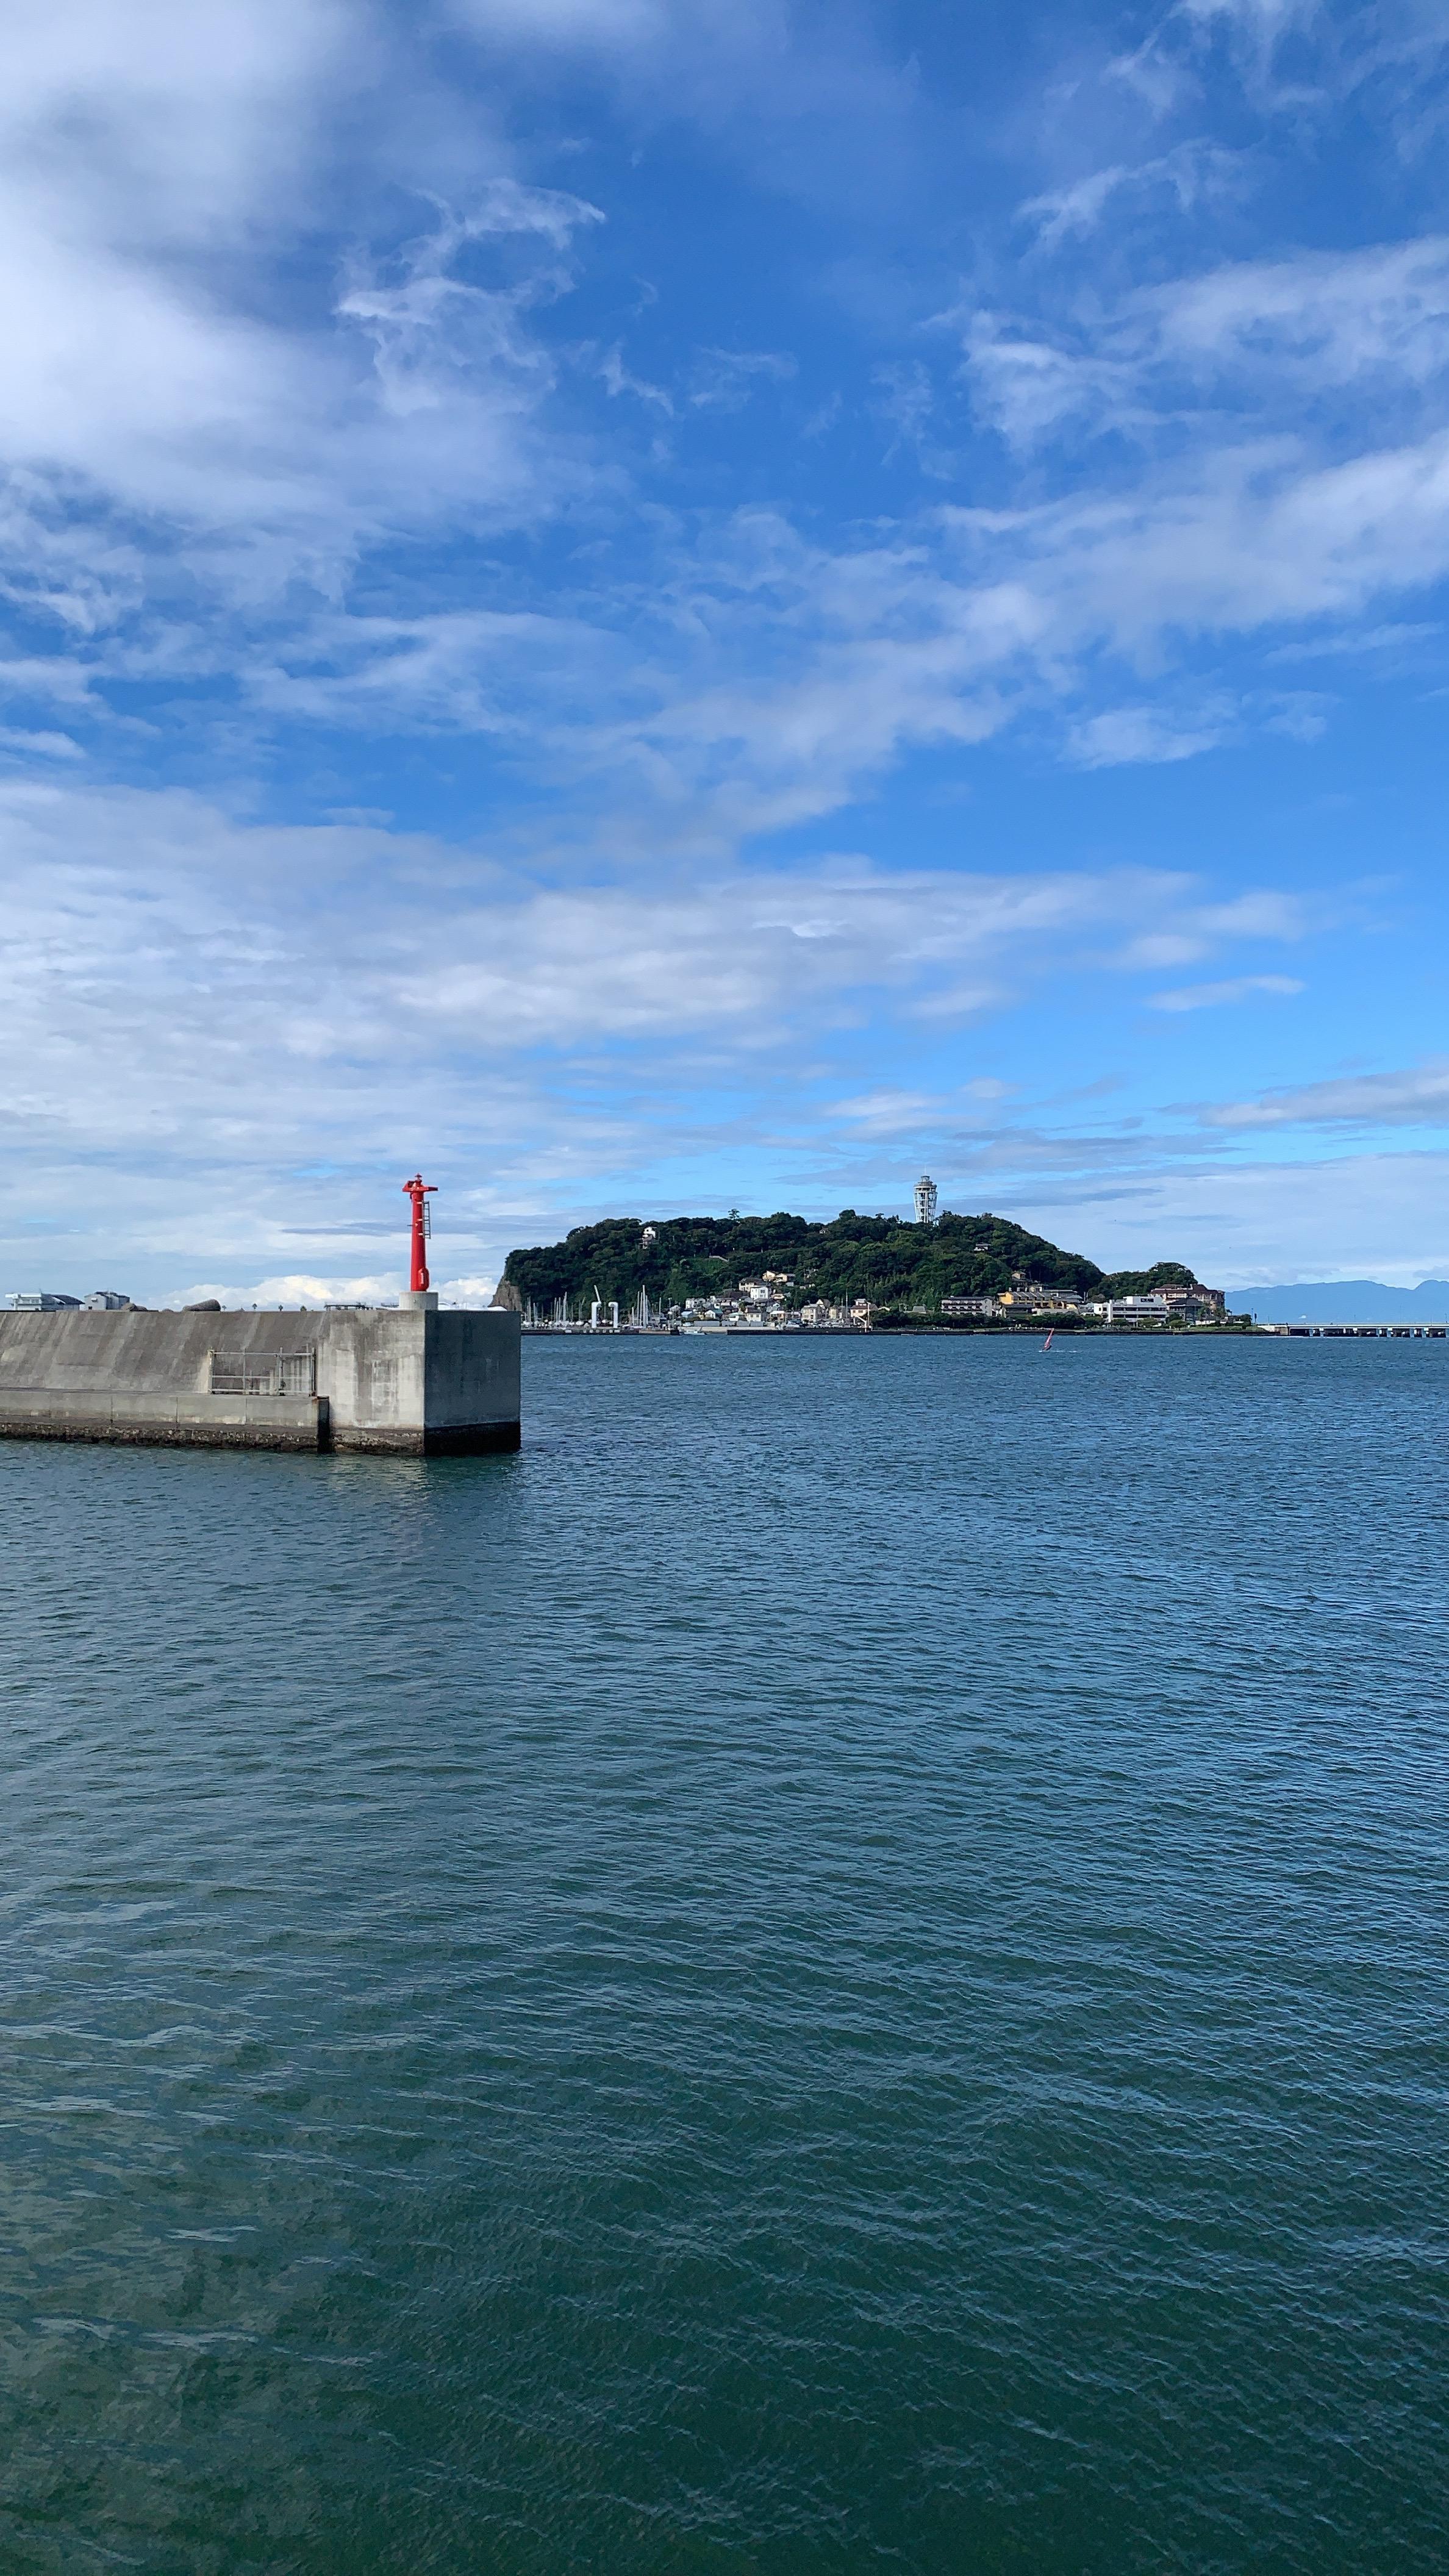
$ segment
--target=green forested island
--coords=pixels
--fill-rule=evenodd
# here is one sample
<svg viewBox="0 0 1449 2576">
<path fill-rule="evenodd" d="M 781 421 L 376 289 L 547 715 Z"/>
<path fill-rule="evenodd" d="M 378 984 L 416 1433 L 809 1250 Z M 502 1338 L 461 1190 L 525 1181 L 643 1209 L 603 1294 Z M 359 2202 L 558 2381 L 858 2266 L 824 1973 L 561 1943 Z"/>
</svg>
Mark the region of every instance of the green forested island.
<svg viewBox="0 0 1449 2576">
<path fill-rule="evenodd" d="M 686 1300 L 732 1295 L 741 1280 L 771 1271 L 791 1274 L 790 1305 L 821 1299 L 841 1306 L 863 1297 L 879 1308 L 938 1312 L 943 1296 L 1000 1294 L 1028 1284 L 1093 1297 L 1128 1296 L 1160 1287 L 1197 1285 L 1189 1267 L 1167 1260 L 1145 1270 L 1107 1273 L 1085 1256 L 1067 1251 L 1000 1216 L 945 1213 L 933 1225 L 848 1210 L 821 1224 L 783 1211 L 766 1216 L 694 1217 L 649 1222 L 632 1216 L 574 1228 L 561 1243 L 511 1251 L 503 1276 L 522 1304 L 545 1314 L 564 1296 L 575 1310 L 595 1293 L 631 1308 L 642 1286 L 654 1308 L 685 1305 Z"/>
</svg>

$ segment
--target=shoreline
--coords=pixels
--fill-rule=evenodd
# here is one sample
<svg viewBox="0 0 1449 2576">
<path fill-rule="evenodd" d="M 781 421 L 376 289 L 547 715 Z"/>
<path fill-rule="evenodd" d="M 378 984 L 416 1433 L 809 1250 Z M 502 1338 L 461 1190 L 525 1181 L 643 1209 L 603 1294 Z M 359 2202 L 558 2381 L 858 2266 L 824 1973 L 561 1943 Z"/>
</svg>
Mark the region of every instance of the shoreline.
<svg viewBox="0 0 1449 2576">
<path fill-rule="evenodd" d="M 734 1339 L 755 1342 L 816 1342 L 831 1339 L 867 1340 L 1005 1338 L 1041 1339 L 1047 1332 L 1063 1340 L 1201 1340 L 1294 1339 L 1439 1341 L 1449 1339 L 1449 1323 L 1259 1324 L 1249 1322 L 1172 1327 L 1154 1323 L 1110 1325 L 1053 1324 L 1044 1319 L 1030 1324 L 900 1324 L 865 1326 L 769 1326 L 723 1325 L 647 1327 L 631 1326 L 545 1325 L 523 1326 L 522 1339 L 610 1342 L 617 1340 Z"/>
</svg>

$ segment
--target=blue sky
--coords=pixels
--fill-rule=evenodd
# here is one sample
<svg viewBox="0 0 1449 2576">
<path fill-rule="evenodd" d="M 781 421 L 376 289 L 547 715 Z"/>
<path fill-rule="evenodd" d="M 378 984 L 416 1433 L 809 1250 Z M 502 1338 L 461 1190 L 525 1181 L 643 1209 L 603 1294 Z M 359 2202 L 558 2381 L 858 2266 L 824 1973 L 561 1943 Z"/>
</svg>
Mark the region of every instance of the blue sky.
<svg viewBox="0 0 1449 2576">
<path fill-rule="evenodd" d="M 1170 1254 L 1223 1282 L 1449 1273 L 1443 748 L 1449 707 L 1449 23 L 1417 0 L 1367 10 L 1252 0 L 1116 9 L 739 0 L 131 0 L 15 1 L 4 95 L 0 542 L 5 1284 L 266 1298 L 396 1286 L 410 1169 L 438 1181 L 436 1278 L 484 1295 L 507 1249 L 600 1213 L 903 1206 L 923 1165 L 949 1205 L 1006 1212 L 1113 1266 Z"/>
</svg>

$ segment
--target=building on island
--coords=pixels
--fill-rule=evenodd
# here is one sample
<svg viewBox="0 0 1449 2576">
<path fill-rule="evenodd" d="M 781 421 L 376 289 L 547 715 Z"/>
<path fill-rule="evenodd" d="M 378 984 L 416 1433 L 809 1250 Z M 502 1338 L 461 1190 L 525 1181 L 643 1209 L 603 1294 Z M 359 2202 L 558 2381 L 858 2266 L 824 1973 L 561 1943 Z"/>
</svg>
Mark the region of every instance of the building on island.
<svg viewBox="0 0 1449 2576">
<path fill-rule="evenodd" d="M 1128 1295 L 1119 1298 L 1095 1301 L 1088 1306 L 1087 1312 L 1106 1325 L 1165 1323 L 1171 1311 L 1164 1296 L 1155 1293 Z"/>
<path fill-rule="evenodd" d="M 1015 1284 L 1001 1295 L 998 1304 L 1010 1313 L 1081 1312 L 1080 1302 L 1067 1292 L 1047 1287 L 1029 1281 Z"/>
<path fill-rule="evenodd" d="M 1208 1288 L 1195 1283 L 1190 1286 L 1168 1285 L 1160 1291 L 1168 1306 L 1170 1314 L 1181 1315 L 1187 1321 L 1206 1320 L 1224 1316 L 1226 1312 L 1226 1291 Z"/>
<path fill-rule="evenodd" d="M 938 1196 L 937 1186 L 928 1174 L 924 1174 L 918 1179 L 914 1189 L 914 1201 L 916 1222 L 925 1225 L 933 1225 L 937 1222 Z"/>
</svg>

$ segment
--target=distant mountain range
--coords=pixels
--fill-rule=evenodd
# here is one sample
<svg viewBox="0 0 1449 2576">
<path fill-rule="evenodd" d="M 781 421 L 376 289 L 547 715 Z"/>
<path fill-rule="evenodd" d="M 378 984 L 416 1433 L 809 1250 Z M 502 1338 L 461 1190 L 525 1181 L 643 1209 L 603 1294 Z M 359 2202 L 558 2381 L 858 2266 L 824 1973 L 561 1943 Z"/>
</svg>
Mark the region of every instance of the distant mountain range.
<svg viewBox="0 0 1449 2576">
<path fill-rule="evenodd" d="M 1348 1323 L 1449 1321 L 1449 1281 L 1428 1279 L 1413 1289 L 1396 1288 L 1366 1278 L 1257 1288 L 1227 1289 L 1227 1306 L 1232 1313 L 1252 1313 L 1261 1323 L 1336 1322 Z"/>
</svg>

